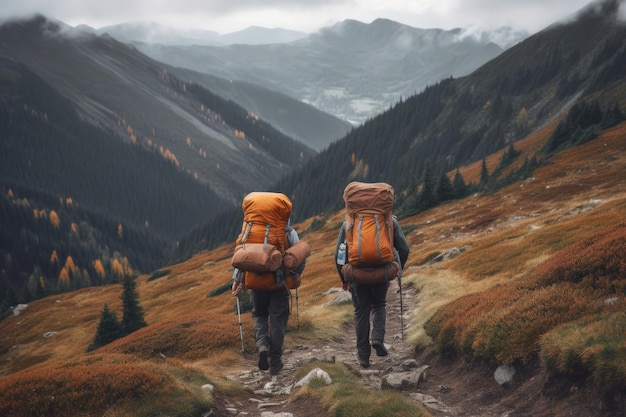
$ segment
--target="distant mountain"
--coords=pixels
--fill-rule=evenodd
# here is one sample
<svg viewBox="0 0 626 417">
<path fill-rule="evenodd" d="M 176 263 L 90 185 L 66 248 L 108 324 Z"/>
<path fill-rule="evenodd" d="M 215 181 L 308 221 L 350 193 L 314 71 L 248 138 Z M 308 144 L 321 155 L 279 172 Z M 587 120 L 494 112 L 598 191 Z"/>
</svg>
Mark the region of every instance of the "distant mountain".
<svg viewBox="0 0 626 417">
<path fill-rule="evenodd" d="M 436 185 L 443 175 L 482 159 L 498 150 L 503 150 L 545 128 L 557 129 L 548 146 L 537 146 L 528 156 L 528 161 L 517 161 L 520 171 L 506 174 L 519 179 L 532 175 L 532 166 L 539 161 L 546 162 L 552 153 L 592 138 L 599 129 L 623 120 L 626 100 L 626 25 L 619 12 L 622 2 L 614 0 L 598 1 L 567 23 L 553 25 L 513 47 L 465 77 L 446 79 L 427 88 L 421 93 L 406 98 L 378 116 L 351 131 L 348 135 L 330 146 L 290 176 L 283 179 L 274 187 L 290 196 L 294 202 L 293 219 L 299 221 L 339 209 L 343 203 L 341 198 L 344 186 L 352 180 L 383 181 L 393 184 L 396 190 L 398 214 L 410 213 L 437 202 Z M 216 224 L 216 220 L 196 229 L 179 243 L 185 254 L 195 253 L 200 235 L 206 237 Z M 499 172 L 486 172 L 482 191 L 487 191 L 492 181 L 508 180 Z M 237 212 L 222 214 L 219 224 L 236 224 Z M 424 201 L 421 185 L 427 183 L 432 193 L 430 201 Z M 210 235 L 217 242 L 221 242 L 219 235 Z"/>
<path fill-rule="evenodd" d="M 220 37 L 223 43 L 227 45 L 234 44 L 242 44 L 255 45 L 288 43 L 293 42 L 306 37 L 308 34 L 304 32 L 296 31 L 280 28 L 267 28 L 256 26 L 252 26 L 243 30 L 225 34 Z"/>
<path fill-rule="evenodd" d="M 252 26 L 243 30 L 221 35 L 217 32 L 197 29 L 182 30 L 173 28 L 153 22 L 131 22 L 107 26 L 96 29 L 82 25 L 76 28 L 81 30 L 96 34 L 107 34 L 123 42 L 155 43 L 166 45 L 211 45 L 215 46 L 237 44 L 246 44 L 253 45 L 283 43 L 291 42 L 305 37 L 308 33 L 278 28 L 273 29 L 256 26 Z"/>
<path fill-rule="evenodd" d="M 278 187 L 300 203 L 294 206 L 294 216 L 303 219 L 342 204 L 342 188 L 353 178 L 391 182 L 397 188 L 399 196 L 414 194 L 427 175 L 439 179 L 442 172 L 449 172 L 507 147 L 552 123 L 556 124 L 572 110 L 571 119 L 581 118 L 580 123 L 562 127 L 563 135 L 570 144 L 593 136 L 603 123 L 603 116 L 620 121 L 619 107 L 624 114 L 626 102 L 626 24 L 620 12 L 624 0 L 605 0 L 596 2 L 565 23 L 552 25 L 508 50 L 465 77 L 447 79 L 428 88 L 422 93 L 405 99 L 334 144 L 289 178 L 285 178 Z M 536 158 L 541 159 L 559 146 L 548 149 L 536 149 Z M 310 191 L 324 189 L 319 195 Z"/>
<path fill-rule="evenodd" d="M 346 134 L 353 127 L 350 123 L 335 116 L 285 94 L 250 82 L 237 80 L 230 77 L 223 78 L 178 67 L 160 64 L 169 71 L 185 81 L 197 83 L 224 98 L 235 102 L 254 113 L 284 134 L 318 151 L 324 149 L 331 143 Z M 72 28 L 61 22 L 57 22 L 63 29 L 63 33 L 75 38 L 86 34 L 111 36 L 122 42 L 132 42 L 138 45 L 148 42 L 157 42 L 166 45 L 198 45 L 213 44 L 210 40 L 221 36 L 214 32 L 200 31 L 180 31 L 154 23 L 128 23 L 106 27 L 98 30 L 82 25 Z M 279 29 L 252 28 L 222 36 L 234 40 L 238 39 L 243 43 L 248 38 L 251 44 L 281 39 L 286 42 L 289 38 L 301 38 L 305 34 Z M 219 44 L 230 42 L 225 40 Z"/>
<path fill-rule="evenodd" d="M 18 299 L 106 283 L 118 278 L 120 269 L 145 273 L 165 262 L 165 249 L 190 228 L 231 207 L 239 206 L 242 196 L 253 190 L 266 189 L 316 154 L 312 148 L 285 135 L 251 111 L 192 82 L 179 79 L 164 64 L 153 61 L 129 45 L 110 38 L 73 30 L 41 16 L 30 20 L 10 22 L 0 26 L 0 219 L 0 313 L 5 299 Z M 332 118 L 310 107 L 298 109 L 301 115 L 309 114 L 311 123 Z M 6 297 L 8 289 L 20 296 Z M 29 281 L 28 295 L 21 295 Z M 290 109 L 285 96 L 281 105 Z"/>
<path fill-rule="evenodd" d="M 135 49 L 108 37 L 74 33 L 42 18 L 26 22 L 8 23 L 0 28 L 2 39 L 1 55 L 21 63 L 50 84 L 74 103 L 82 118 L 98 126 L 107 128 L 129 141 L 135 141 L 150 148 L 161 150 L 177 163 L 181 169 L 201 182 L 208 185 L 226 200 L 236 202 L 245 191 L 271 184 L 313 155 L 313 151 L 304 144 L 295 142 L 277 130 L 270 134 L 271 128 L 255 137 L 250 120 L 258 127 L 262 127 L 263 121 L 234 103 L 216 96 L 211 98 L 211 104 L 194 89 L 170 73 L 169 68 L 144 56 Z M 271 148 L 281 143 L 287 144 L 277 152 Z M 231 114 L 241 114 L 232 118 Z"/>
<path fill-rule="evenodd" d="M 378 19 L 369 24 L 347 20 L 291 43 L 267 45 L 193 46 L 177 46 L 152 43 L 136 44 L 141 51 L 159 61 L 228 79 L 247 81 L 294 97 L 329 113 L 358 124 L 382 112 L 402 98 L 418 93 L 426 87 L 450 76 L 456 77 L 468 74 L 503 51 L 494 41 L 507 39 L 507 45 L 523 38 L 527 35 L 503 28 L 501 32 L 492 34 L 470 34 L 463 30 L 419 29 L 384 19 Z"/>
<path fill-rule="evenodd" d="M 284 134 L 301 142 L 317 151 L 321 151 L 329 146 L 333 142 L 343 137 L 352 129 L 352 125 L 348 122 L 289 96 L 249 82 L 234 80 L 226 80 L 222 78 L 185 69 L 171 67 L 170 72 L 183 80 L 196 83 L 206 88 L 220 96 L 237 103 L 278 129 Z"/>
</svg>

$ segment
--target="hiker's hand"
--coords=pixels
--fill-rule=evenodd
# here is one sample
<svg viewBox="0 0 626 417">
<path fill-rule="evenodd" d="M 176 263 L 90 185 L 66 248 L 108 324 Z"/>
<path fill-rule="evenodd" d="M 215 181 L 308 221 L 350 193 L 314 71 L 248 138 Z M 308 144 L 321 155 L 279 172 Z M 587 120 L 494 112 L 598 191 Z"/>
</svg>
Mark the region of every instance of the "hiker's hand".
<svg viewBox="0 0 626 417">
<path fill-rule="evenodd" d="M 241 282 L 235 281 L 233 281 L 232 287 L 231 289 L 233 296 L 237 296 L 240 291 L 242 287 Z"/>
<path fill-rule="evenodd" d="M 350 285 L 352 285 L 348 282 L 342 282 L 342 287 L 344 291 L 348 291 L 350 289 Z"/>
</svg>

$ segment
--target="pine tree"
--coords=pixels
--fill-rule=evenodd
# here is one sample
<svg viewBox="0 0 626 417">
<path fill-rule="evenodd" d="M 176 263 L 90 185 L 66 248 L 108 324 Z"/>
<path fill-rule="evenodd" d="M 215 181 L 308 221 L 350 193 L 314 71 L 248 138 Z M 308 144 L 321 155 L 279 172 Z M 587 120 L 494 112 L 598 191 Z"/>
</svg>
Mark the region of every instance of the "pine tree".
<svg viewBox="0 0 626 417">
<path fill-rule="evenodd" d="M 125 276 L 123 280 L 123 290 L 121 298 L 123 307 L 122 329 L 125 335 L 129 334 L 143 327 L 148 326 L 144 318 L 143 310 L 138 301 L 138 294 L 136 290 L 136 284 L 133 278 L 129 276 Z"/>
<path fill-rule="evenodd" d="M 420 206 L 422 209 L 426 209 L 434 207 L 438 204 L 438 200 L 436 190 L 436 185 L 434 175 L 432 171 L 431 163 L 427 163 L 424 172 L 424 180 L 422 190 L 420 196 Z"/>
<path fill-rule="evenodd" d="M 457 169 L 453 180 L 453 184 L 455 196 L 457 198 L 462 198 L 466 196 L 468 192 L 468 188 L 460 171 Z"/>
<path fill-rule="evenodd" d="M 448 201 L 454 199 L 455 197 L 454 189 L 452 183 L 449 178 L 446 172 L 442 172 L 439 182 L 437 186 L 437 194 L 440 201 Z"/>
<path fill-rule="evenodd" d="M 122 329 L 115 313 L 109 309 L 108 305 L 105 304 L 101 314 L 100 322 L 99 322 L 96 334 L 92 342 L 86 351 L 92 351 L 113 341 L 121 337 L 122 335 Z"/>
<path fill-rule="evenodd" d="M 482 187 L 486 186 L 489 182 L 490 177 L 488 169 L 486 164 L 486 160 L 483 158 L 482 162 L 482 166 L 480 176 L 480 184 Z"/>
</svg>

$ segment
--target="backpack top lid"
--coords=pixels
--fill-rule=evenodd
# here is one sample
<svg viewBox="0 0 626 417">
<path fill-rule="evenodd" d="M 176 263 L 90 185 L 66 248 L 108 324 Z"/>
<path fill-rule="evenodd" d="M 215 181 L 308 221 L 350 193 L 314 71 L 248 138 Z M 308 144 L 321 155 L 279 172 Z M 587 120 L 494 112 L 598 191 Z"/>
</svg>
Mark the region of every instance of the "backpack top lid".
<svg viewBox="0 0 626 417">
<path fill-rule="evenodd" d="M 251 192 L 243 198 L 242 206 L 245 222 L 268 224 L 275 226 L 284 226 L 288 221 L 291 214 L 292 204 L 288 197 L 282 193 L 266 192 Z"/>
<path fill-rule="evenodd" d="M 354 181 L 348 184 L 344 190 L 343 198 L 345 202 L 347 211 L 351 215 L 358 213 L 364 213 L 376 214 L 380 213 L 391 212 L 393 206 L 394 196 L 394 190 L 392 186 L 386 183 L 367 183 Z"/>
</svg>

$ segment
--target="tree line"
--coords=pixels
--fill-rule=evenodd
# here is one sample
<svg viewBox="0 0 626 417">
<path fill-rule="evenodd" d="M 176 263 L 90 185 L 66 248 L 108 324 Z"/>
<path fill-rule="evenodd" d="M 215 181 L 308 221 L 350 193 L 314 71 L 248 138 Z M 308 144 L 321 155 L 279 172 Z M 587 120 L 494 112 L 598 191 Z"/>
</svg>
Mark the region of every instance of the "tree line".
<svg viewBox="0 0 626 417">
<path fill-rule="evenodd" d="M 373 178 L 393 184 L 396 189 L 395 213 L 401 218 L 413 215 L 446 202 L 463 198 L 474 193 L 490 193 L 504 186 L 531 177 L 534 169 L 546 163 L 555 152 L 590 140 L 600 131 L 626 120 L 617 103 L 603 109 L 597 101 L 581 101 L 573 106 L 566 117 L 557 127 L 544 148 L 532 156 L 519 161 L 520 153 L 511 142 L 493 171 L 489 173 L 483 156 L 479 182 L 466 182 L 458 168 L 449 176 L 449 162 L 439 159 L 416 161 L 412 170 L 396 161 L 391 155 L 403 155 L 395 141 L 377 139 L 386 138 L 385 134 L 396 135 L 402 146 L 410 146 L 401 139 L 418 133 L 420 125 L 434 119 L 443 108 L 436 105 L 430 107 L 430 112 L 403 112 L 383 115 L 350 133 L 345 139 L 332 145 L 298 171 L 280 181 L 272 190 L 286 193 L 294 202 L 292 221 L 297 222 L 316 215 L 335 212 L 343 207 L 342 195 L 343 189 L 350 180 L 369 181 Z M 193 229 L 180 240 L 175 256 L 179 261 L 196 253 L 234 240 L 241 227 L 242 214 L 240 209 L 232 209 Z M 427 106 L 446 88 L 445 81 L 431 90 L 432 95 L 427 98 L 412 98 L 413 106 Z M 412 113 L 420 116 L 413 120 L 408 115 Z M 403 126 L 411 126 L 401 129 L 388 126 Z M 407 118 L 401 123 L 398 118 Z M 510 168 L 516 162 L 516 168 Z"/>
</svg>

